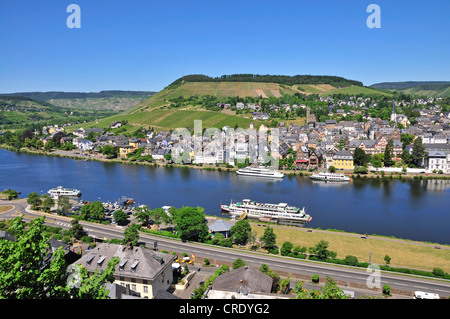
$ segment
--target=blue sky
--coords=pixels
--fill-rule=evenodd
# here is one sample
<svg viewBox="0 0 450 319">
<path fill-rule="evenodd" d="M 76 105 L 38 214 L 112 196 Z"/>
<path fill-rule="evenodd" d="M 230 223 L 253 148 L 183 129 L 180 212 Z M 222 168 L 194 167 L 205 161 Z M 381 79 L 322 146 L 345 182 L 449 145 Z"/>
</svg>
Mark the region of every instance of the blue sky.
<svg viewBox="0 0 450 319">
<path fill-rule="evenodd" d="M 67 91 L 96 92 L 102 90 L 160 90 L 184 74 L 203 74 L 213 76 L 238 73 L 294 75 L 298 74 L 335 75 L 361 81 L 366 85 L 389 81 L 435 81 L 450 80 L 450 0 L 339 0 L 301 1 L 231 0 L 225 1 L 81 0 L 0 0 L 0 93 L 31 91 Z M 366 24 L 367 6 L 373 2 L 381 7 L 381 29 L 369 29 Z M 81 7 L 81 29 L 71 29 L 66 26 L 67 6 L 73 3 Z"/>
</svg>

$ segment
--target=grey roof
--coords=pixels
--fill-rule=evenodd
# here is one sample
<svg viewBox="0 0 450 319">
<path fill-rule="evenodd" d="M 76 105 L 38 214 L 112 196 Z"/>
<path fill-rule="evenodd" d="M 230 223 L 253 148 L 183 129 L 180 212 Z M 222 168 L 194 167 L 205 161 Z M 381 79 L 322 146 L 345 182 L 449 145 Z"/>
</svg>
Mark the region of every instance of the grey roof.
<svg viewBox="0 0 450 319">
<path fill-rule="evenodd" d="M 118 257 L 120 261 L 115 268 L 115 274 L 127 277 L 142 278 L 142 279 L 153 280 L 157 277 L 157 275 L 167 267 L 171 267 L 171 264 L 175 257 L 175 256 L 140 247 L 135 247 L 128 245 L 120 245 L 104 243 L 99 245 L 90 251 L 85 253 L 75 264 L 80 264 L 90 272 L 94 272 L 96 269 L 101 270 L 106 268 L 108 262 L 114 257 Z"/>
<path fill-rule="evenodd" d="M 213 289 L 221 290 L 222 289 L 227 290 L 231 290 L 235 291 L 240 290 L 242 293 L 245 289 L 248 293 L 253 292 L 271 292 L 273 282 L 272 278 L 258 270 L 248 266 L 244 266 L 221 275 L 216 278 L 213 285 Z"/>
<path fill-rule="evenodd" d="M 444 152 L 436 151 L 432 151 L 428 152 L 428 157 L 436 157 L 445 158 L 447 156 Z"/>
<path fill-rule="evenodd" d="M 5 231 L 0 231 L 0 239 L 3 239 L 11 241 L 15 241 L 15 236 Z"/>
<path fill-rule="evenodd" d="M 211 231 L 216 232 L 220 232 L 229 231 L 233 225 L 232 225 L 224 220 L 220 219 L 208 226 Z"/>
<path fill-rule="evenodd" d="M 342 150 L 338 152 L 334 155 L 334 157 L 332 158 L 337 159 L 353 159 L 353 157 L 351 153 L 349 151 L 345 150 Z"/>
</svg>

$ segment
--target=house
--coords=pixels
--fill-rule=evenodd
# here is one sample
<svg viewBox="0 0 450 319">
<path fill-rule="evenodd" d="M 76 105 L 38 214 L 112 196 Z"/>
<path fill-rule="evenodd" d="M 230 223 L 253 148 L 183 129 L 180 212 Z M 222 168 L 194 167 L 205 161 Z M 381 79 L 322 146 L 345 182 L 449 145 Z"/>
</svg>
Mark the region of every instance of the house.
<svg viewBox="0 0 450 319">
<path fill-rule="evenodd" d="M 239 294 L 246 296 L 249 294 L 256 294 L 261 293 L 270 294 L 273 287 L 274 281 L 271 277 L 252 267 L 248 266 L 244 266 L 237 269 L 231 270 L 228 272 L 220 275 L 215 278 L 213 288 L 208 292 L 212 295 L 207 294 L 209 299 L 221 299 L 225 296 L 229 295 L 228 299 L 233 297 L 225 292 L 233 292 L 234 295 Z"/>
<path fill-rule="evenodd" d="M 438 151 L 429 151 L 428 156 L 425 161 L 425 168 L 426 166 L 429 171 L 434 171 L 438 172 L 441 171 L 446 174 L 447 172 L 448 174 L 447 156 L 444 152 Z"/>
<path fill-rule="evenodd" d="M 297 148 L 296 155 L 296 159 L 295 164 L 297 169 L 307 169 L 309 164 L 309 151 L 307 147 L 305 146 L 301 146 Z"/>
<path fill-rule="evenodd" d="M 230 232 L 231 228 L 233 225 L 224 220 L 220 219 L 218 219 L 210 225 L 208 226 L 209 230 L 213 237 L 216 233 L 220 233 L 224 235 L 225 238 L 228 238 L 230 236 Z"/>
<path fill-rule="evenodd" d="M 125 157 L 130 153 L 131 153 L 136 149 L 133 146 L 129 145 L 123 145 L 119 146 L 119 156 L 121 157 Z"/>
<path fill-rule="evenodd" d="M 345 150 L 342 150 L 338 152 L 332 157 L 332 166 L 333 166 L 337 169 L 342 169 L 353 170 L 354 166 L 353 156 L 352 155 L 349 151 Z"/>
<path fill-rule="evenodd" d="M 108 262 L 115 257 L 119 258 L 119 263 L 115 266 L 114 279 L 114 283 L 125 287 L 135 295 L 145 298 L 153 298 L 159 290 L 167 291 L 170 287 L 173 280 L 172 263 L 176 256 L 141 247 L 136 247 L 129 245 L 119 245 L 107 243 L 103 243 L 85 253 L 79 260 L 71 265 L 80 265 L 86 269 L 89 274 L 104 270 L 107 266 Z M 75 266 L 70 268 L 76 269 Z"/>
<path fill-rule="evenodd" d="M 77 137 L 79 138 L 74 138 L 72 142 L 74 146 L 83 151 L 91 150 L 93 148 L 93 144 L 95 144 L 91 141 L 83 138 Z"/>
<path fill-rule="evenodd" d="M 312 168 L 318 168 L 320 165 L 321 167 L 322 159 L 322 153 L 320 149 L 314 149 L 314 150 L 310 152 L 309 161 L 309 167 Z"/>
<path fill-rule="evenodd" d="M 253 112 L 252 115 L 252 119 L 255 120 L 267 120 L 269 119 L 269 115 L 267 113 L 259 112 Z"/>
<path fill-rule="evenodd" d="M 115 121 L 111 123 L 109 127 L 112 129 L 119 128 L 123 125 L 122 124 L 120 121 Z"/>
</svg>

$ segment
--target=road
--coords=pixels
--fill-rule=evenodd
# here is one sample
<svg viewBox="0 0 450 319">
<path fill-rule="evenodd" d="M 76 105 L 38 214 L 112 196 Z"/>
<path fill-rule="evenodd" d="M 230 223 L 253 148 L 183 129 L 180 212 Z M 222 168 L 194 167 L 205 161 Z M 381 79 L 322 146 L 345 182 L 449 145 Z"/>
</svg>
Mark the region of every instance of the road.
<svg viewBox="0 0 450 319">
<path fill-rule="evenodd" d="M 147 247 L 153 247 L 156 240 L 159 249 L 168 251 L 185 252 L 190 255 L 194 254 L 206 258 L 231 263 L 238 258 L 242 259 L 248 264 L 259 268 L 262 264 L 266 264 L 273 270 L 290 274 L 293 278 L 297 274 L 308 276 L 317 274 L 322 278 L 329 276 L 341 283 L 355 283 L 362 287 L 367 287 L 367 283 L 377 284 L 378 288 L 388 284 L 393 289 L 413 291 L 419 290 L 436 293 L 444 297 L 450 297 L 450 281 L 381 271 L 377 278 L 377 274 L 357 267 L 337 265 L 265 254 L 215 246 L 191 242 L 183 242 L 179 240 L 150 235 L 140 232 L 140 241 L 145 243 Z M 24 214 L 24 220 L 28 221 L 35 218 L 45 215 L 47 224 L 66 229 L 70 228 L 71 218 L 55 215 L 33 212 L 28 209 L 26 201 L 13 201 L 14 209 L 0 214 L 0 219 L 7 219 L 17 217 L 20 213 Z M 122 239 L 124 227 L 111 225 L 104 225 L 81 221 L 80 223 L 88 234 L 97 238 Z M 12 202 L 0 201 L 0 205 L 4 204 L 11 205 Z M 379 278 L 379 283 L 375 280 Z"/>
</svg>

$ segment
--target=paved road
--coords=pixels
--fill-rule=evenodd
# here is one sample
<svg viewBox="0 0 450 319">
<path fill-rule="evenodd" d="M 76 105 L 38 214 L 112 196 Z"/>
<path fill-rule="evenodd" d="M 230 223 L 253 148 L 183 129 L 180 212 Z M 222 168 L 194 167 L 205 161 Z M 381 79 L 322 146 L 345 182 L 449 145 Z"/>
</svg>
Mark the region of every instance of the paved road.
<svg viewBox="0 0 450 319">
<path fill-rule="evenodd" d="M 280 271 L 292 274 L 299 274 L 310 276 L 317 274 L 322 278 L 329 276 L 342 283 L 356 283 L 363 286 L 367 284 L 368 279 L 373 273 L 361 268 L 346 266 L 341 266 L 277 256 L 260 253 L 253 253 L 239 250 L 183 241 L 153 236 L 141 232 L 139 240 L 145 243 L 147 247 L 152 247 L 157 240 L 159 250 L 182 252 L 212 259 L 220 260 L 231 263 L 237 258 L 241 258 L 248 264 L 259 268 L 264 263 L 276 271 Z M 420 290 L 436 293 L 446 297 L 450 296 L 450 281 L 446 281 L 416 276 L 409 276 L 381 271 L 379 279 L 379 286 L 386 284 L 390 285 L 391 289 L 397 289 L 413 291 Z M 117 226 L 96 224 L 82 221 L 81 223 L 90 236 L 105 237 L 109 239 L 115 238 L 122 239 L 124 227 Z M 0 219 L 16 217 L 19 212 L 25 214 L 24 220 L 36 218 L 44 214 L 32 212 L 27 209 L 26 201 L 14 201 L 15 209 L 0 214 Z M 70 228 L 71 218 L 54 215 L 46 214 L 46 223 L 66 229 Z M 3 202 L 7 205 L 12 202 Z"/>
</svg>

